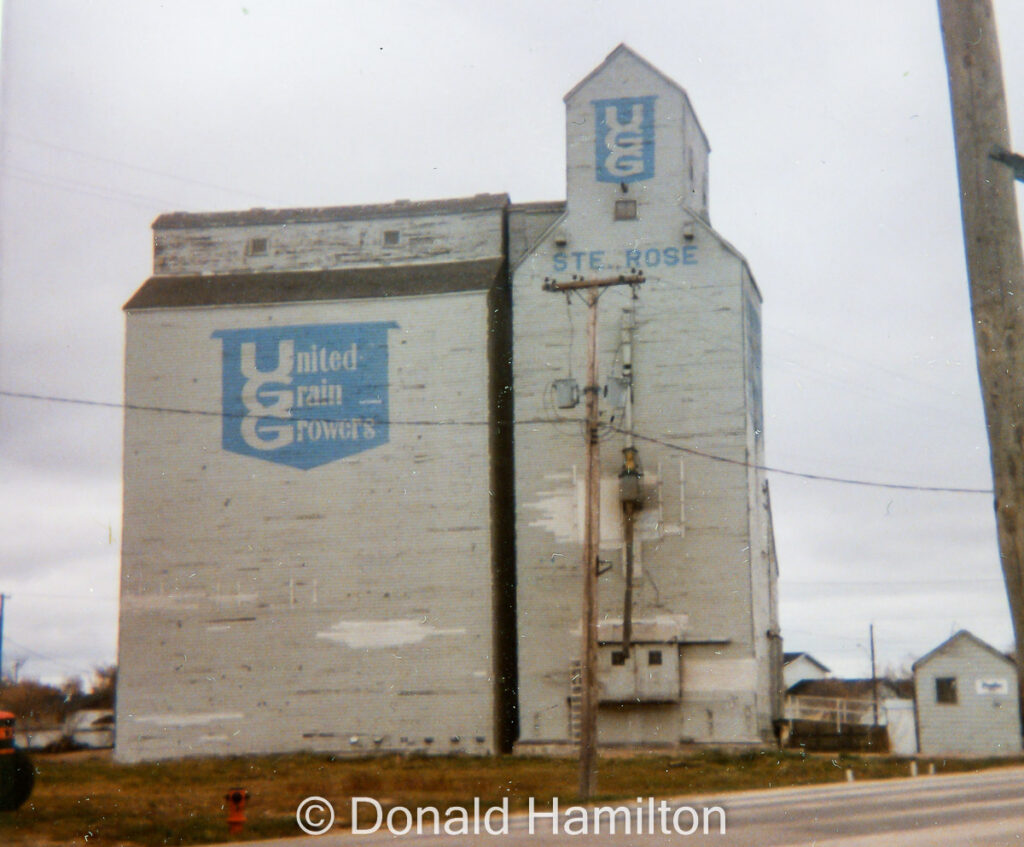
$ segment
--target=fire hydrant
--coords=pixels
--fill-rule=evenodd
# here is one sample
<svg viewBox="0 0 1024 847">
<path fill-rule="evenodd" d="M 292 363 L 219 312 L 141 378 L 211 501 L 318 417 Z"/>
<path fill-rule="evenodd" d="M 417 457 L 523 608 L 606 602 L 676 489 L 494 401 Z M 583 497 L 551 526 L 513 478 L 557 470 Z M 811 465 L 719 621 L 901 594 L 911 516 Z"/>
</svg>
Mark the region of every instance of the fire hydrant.
<svg viewBox="0 0 1024 847">
<path fill-rule="evenodd" d="M 250 794 L 244 788 L 232 788 L 224 797 L 227 804 L 227 821 L 230 834 L 238 834 L 242 832 L 246 818 L 245 813 L 246 804 Z"/>
</svg>

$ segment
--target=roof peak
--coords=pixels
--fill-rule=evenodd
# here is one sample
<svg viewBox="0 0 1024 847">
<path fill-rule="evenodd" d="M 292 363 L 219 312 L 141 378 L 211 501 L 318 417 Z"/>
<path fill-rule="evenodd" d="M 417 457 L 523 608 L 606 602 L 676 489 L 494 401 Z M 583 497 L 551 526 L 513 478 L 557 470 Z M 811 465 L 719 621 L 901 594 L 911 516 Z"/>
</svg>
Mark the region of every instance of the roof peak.
<svg viewBox="0 0 1024 847">
<path fill-rule="evenodd" d="M 600 64 L 585 76 L 563 97 L 563 101 L 567 102 L 575 96 L 583 87 L 621 56 L 626 55 L 638 62 L 653 74 L 678 91 L 686 102 L 698 129 L 710 149 L 710 145 L 686 91 L 681 85 L 624 42 L 622 42 L 611 51 Z"/>
<path fill-rule="evenodd" d="M 562 98 L 567 101 L 573 97 L 584 85 L 601 72 L 616 59 L 622 55 L 627 55 L 636 60 L 653 73 L 685 95 L 685 89 L 669 76 L 624 42 L 622 42 L 608 54 L 602 62 L 582 79 Z"/>
<path fill-rule="evenodd" d="M 918 667 L 930 660 L 954 642 L 961 640 L 968 640 L 980 648 L 985 650 L 1007 662 L 1015 666 L 1016 662 L 993 646 L 968 630 L 961 629 L 913 663 L 912 669 L 916 671 Z"/>
</svg>

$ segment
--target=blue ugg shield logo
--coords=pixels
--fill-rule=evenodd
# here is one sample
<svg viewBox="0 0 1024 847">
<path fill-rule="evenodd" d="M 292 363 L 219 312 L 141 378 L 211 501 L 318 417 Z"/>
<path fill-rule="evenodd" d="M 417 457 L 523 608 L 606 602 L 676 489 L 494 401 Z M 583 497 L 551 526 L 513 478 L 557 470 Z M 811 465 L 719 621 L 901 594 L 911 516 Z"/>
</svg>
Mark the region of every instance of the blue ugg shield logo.
<svg viewBox="0 0 1024 847">
<path fill-rule="evenodd" d="M 598 181 L 611 182 L 633 182 L 653 178 L 655 169 L 654 150 L 654 112 L 655 96 L 595 100 L 596 150 L 596 175 Z"/>
<path fill-rule="evenodd" d="M 223 384 L 223 418 L 222 445 L 225 450 L 306 470 L 388 443 L 388 330 L 398 326 L 393 321 L 349 324 L 313 325 L 216 331 L 212 336 L 222 340 Z"/>
</svg>

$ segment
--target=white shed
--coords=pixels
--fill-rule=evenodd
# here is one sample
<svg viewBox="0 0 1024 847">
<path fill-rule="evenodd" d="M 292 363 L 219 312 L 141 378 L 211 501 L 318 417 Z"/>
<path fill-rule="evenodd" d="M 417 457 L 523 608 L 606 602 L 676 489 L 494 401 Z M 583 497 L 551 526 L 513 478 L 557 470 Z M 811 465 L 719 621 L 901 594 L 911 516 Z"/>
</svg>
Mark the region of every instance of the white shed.
<svg viewBox="0 0 1024 847">
<path fill-rule="evenodd" d="M 921 755 L 1018 755 L 1022 750 L 1017 673 L 1015 663 L 1008 657 L 966 630 L 961 630 L 913 664 L 919 744 Z"/>
</svg>

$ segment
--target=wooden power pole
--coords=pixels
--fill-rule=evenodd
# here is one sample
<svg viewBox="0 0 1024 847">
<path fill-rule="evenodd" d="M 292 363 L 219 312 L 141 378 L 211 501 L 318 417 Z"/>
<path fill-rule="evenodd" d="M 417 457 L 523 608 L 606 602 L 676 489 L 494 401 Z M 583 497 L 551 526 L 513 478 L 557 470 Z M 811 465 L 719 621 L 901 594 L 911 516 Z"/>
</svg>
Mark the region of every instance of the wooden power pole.
<svg viewBox="0 0 1024 847">
<path fill-rule="evenodd" d="M 575 279 L 562 283 L 546 279 L 543 290 L 558 292 L 586 291 L 588 311 L 588 353 L 586 383 L 584 387 L 586 438 L 586 492 L 582 568 L 583 595 L 582 614 L 579 797 L 587 802 L 596 792 L 597 712 L 598 702 L 597 675 L 598 559 L 600 540 L 600 494 L 599 389 L 597 375 L 597 351 L 598 301 L 602 289 L 620 285 L 639 285 L 644 279 L 637 273 L 612 278 L 591 280 Z"/>
<path fill-rule="evenodd" d="M 995 507 L 1000 555 L 1015 634 L 1018 668 L 1024 667 L 1024 448 L 1024 304 L 1024 262 L 1014 190 L 1014 156 L 1011 152 L 1006 104 L 994 14 L 990 0 L 938 0 L 949 80 L 961 198 L 962 216 L 977 357 L 985 411 L 995 491 Z"/>
<path fill-rule="evenodd" d="M 873 622 L 869 627 L 870 650 L 871 656 L 871 671 L 873 714 L 873 727 L 877 730 L 879 717 L 878 690 L 878 683 L 876 661 L 874 630 Z M 871 742 L 874 743 L 874 738 Z"/>
<path fill-rule="evenodd" d="M 3 686 L 2 662 L 3 648 L 3 633 L 4 611 L 5 600 L 7 599 L 7 595 L 0 593 L 0 688 L 4 687 Z"/>
</svg>

